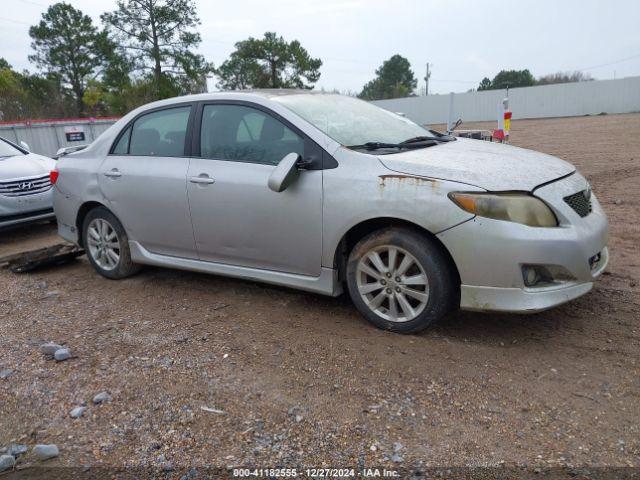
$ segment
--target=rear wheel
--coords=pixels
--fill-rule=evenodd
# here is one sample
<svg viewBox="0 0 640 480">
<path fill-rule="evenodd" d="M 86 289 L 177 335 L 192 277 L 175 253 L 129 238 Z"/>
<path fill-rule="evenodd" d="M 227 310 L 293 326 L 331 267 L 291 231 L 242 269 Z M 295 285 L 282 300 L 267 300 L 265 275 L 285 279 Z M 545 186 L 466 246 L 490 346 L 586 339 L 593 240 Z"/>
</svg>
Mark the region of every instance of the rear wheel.
<svg viewBox="0 0 640 480">
<path fill-rule="evenodd" d="M 427 237 L 407 228 L 390 228 L 372 233 L 360 241 L 351 251 L 347 266 L 347 280 L 349 292 L 354 303 L 363 316 L 377 327 L 402 333 L 412 333 L 422 330 L 441 318 L 451 309 L 457 297 L 457 287 L 455 283 L 455 275 L 448 259 L 437 244 Z"/>
<path fill-rule="evenodd" d="M 84 247 L 91 264 L 102 275 L 111 279 L 121 279 L 132 275 L 140 271 L 140 266 L 132 262 L 126 233 L 120 222 L 110 211 L 103 207 L 97 207 L 90 211 L 85 218 L 83 224 L 83 239 Z"/>
</svg>

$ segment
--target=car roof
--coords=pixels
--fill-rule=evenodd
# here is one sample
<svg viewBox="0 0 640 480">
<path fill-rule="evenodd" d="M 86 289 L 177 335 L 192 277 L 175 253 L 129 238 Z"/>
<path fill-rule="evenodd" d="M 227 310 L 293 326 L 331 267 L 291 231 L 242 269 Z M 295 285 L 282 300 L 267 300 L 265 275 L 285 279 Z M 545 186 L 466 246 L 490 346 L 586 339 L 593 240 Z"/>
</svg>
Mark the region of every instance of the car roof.
<svg viewBox="0 0 640 480">
<path fill-rule="evenodd" d="M 177 97 L 170 98 L 153 102 L 142 106 L 141 109 L 146 109 L 187 102 L 227 99 L 241 100 L 262 99 L 272 99 L 276 97 L 295 95 L 336 95 L 333 93 L 300 89 L 255 89 L 251 90 L 244 90 L 224 91 L 186 95 Z"/>
</svg>

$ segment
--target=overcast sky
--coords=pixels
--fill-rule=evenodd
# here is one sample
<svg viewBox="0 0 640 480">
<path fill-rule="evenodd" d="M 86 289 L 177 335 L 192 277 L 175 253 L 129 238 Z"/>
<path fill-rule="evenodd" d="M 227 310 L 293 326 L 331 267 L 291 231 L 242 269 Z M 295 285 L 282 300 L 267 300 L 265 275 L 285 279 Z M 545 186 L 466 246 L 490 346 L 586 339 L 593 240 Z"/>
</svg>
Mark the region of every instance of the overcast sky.
<svg viewBox="0 0 640 480">
<path fill-rule="evenodd" d="M 374 76 L 374 71 L 384 60 L 397 53 L 408 58 L 419 81 L 419 90 L 424 89 L 425 62 L 433 63 L 430 93 L 462 92 L 475 87 L 484 76 L 492 78 L 500 69 L 529 69 L 536 76 L 559 71 L 582 70 L 599 79 L 640 75 L 640 0 L 519 0 L 512 2 L 501 0 L 233 0 L 196 0 L 201 23 L 200 30 L 203 40 L 199 51 L 217 66 L 233 51 L 233 43 L 251 36 L 260 37 L 266 31 L 274 31 L 289 40 L 298 39 L 312 56 L 321 58 L 323 62 L 318 88 L 358 91 Z M 0 55 L 16 68 L 34 70 L 27 57 L 31 52 L 28 28 L 39 20 L 42 13 L 54 0 L 0 0 Z M 98 21 L 101 12 L 115 8 L 115 0 L 66 0 Z"/>
</svg>

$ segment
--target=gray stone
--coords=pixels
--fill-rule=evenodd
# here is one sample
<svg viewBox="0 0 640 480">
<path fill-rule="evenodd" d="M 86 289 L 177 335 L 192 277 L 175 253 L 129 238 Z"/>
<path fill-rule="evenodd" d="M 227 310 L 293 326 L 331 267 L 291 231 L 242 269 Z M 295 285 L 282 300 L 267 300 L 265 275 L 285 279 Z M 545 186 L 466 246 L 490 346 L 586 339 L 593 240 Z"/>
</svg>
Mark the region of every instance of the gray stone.
<svg viewBox="0 0 640 480">
<path fill-rule="evenodd" d="M 58 291 L 49 291 L 45 294 L 45 298 L 52 298 L 56 297 L 60 295 L 60 292 Z"/>
<path fill-rule="evenodd" d="M 0 458 L 0 472 L 2 472 L 11 469 L 15 466 L 16 461 L 14 457 L 11 455 L 1 455 Z"/>
<path fill-rule="evenodd" d="M 399 455 L 397 453 L 393 455 L 391 459 L 394 463 L 401 463 L 404 461 L 403 457 Z"/>
<path fill-rule="evenodd" d="M 162 466 L 163 471 L 168 472 L 175 470 L 173 463 L 169 462 L 165 462 Z"/>
<path fill-rule="evenodd" d="M 296 415 L 295 417 L 295 421 L 298 423 L 302 421 L 303 420 L 303 416 L 301 415 Z"/>
<path fill-rule="evenodd" d="M 80 406 L 75 408 L 70 411 L 70 416 L 75 419 L 79 418 L 83 415 L 87 408 L 88 407 Z"/>
<path fill-rule="evenodd" d="M 0 370 L 0 379 L 5 379 L 12 375 L 13 374 L 13 370 L 11 369 L 2 369 L 4 370 Z"/>
<path fill-rule="evenodd" d="M 398 452 L 399 451 L 404 447 L 402 443 L 398 442 L 396 442 L 395 444 L 394 442 L 393 448 L 394 452 Z"/>
<path fill-rule="evenodd" d="M 71 356 L 70 350 L 67 348 L 62 348 L 55 351 L 54 356 L 55 360 L 59 362 L 62 361 L 69 359 Z"/>
<path fill-rule="evenodd" d="M 11 443 L 6 450 L 6 453 L 13 456 L 17 458 L 19 456 L 26 453 L 28 451 L 28 447 L 26 445 Z"/>
<path fill-rule="evenodd" d="M 93 403 L 97 405 L 107 401 L 110 400 L 110 395 L 106 392 L 101 392 L 93 397 Z"/>
<path fill-rule="evenodd" d="M 63 348 L 62 346 L 52 342 L 48 342 L 46 343 L 41 345 L 40 348 L 41 353 L 45 355 L 53 356 L 57 350 L 59 350 Z"/>
<path fill-rule="evenodd" d="M 59 450 L 56 444 L 38 444 L 33 448 L 32 453 L 34 457 L 38 460 L 42 461 L 59 456 Z"/>
</svg>

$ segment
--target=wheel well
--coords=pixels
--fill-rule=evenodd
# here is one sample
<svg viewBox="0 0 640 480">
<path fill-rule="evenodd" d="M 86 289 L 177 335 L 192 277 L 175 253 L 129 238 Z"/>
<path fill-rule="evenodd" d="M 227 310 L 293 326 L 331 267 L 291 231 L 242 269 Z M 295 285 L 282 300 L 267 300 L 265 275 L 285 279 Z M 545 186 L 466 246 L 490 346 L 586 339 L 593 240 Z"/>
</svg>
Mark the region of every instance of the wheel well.
<svg viewBox="0 0 640 480">
<path fill-rule="evenodd" d="M 95 201 L 90 201 L 81 205 L 77 215 L 76 222 L 76 226 L 78 234 L 78 243 L 83 246 L 83 237 L 82 239 L 83 231 L 83 223 L 86 216 L 91 210 L 97 207 L 101 207 L 106 208 L 103 204 Z"/>
<path fill-rule="evenodd" d="M 456 265 L 451 255 L 443 243 L 432 233 L 426 229 L 414 223 L 396 218 L 383 217 L 364 221 L 354 226 L 348 231 L 345 234 L 339 243 L 337 249 L 334 259 L 334 267 L 338 269 L 340 281 L 346 280 L 346 266 L 349 254 L 355 245 L 363 238 L 372 232 L 386 228 L 395 227 L 403 227 L 411 229 L 432 240 L 434 244 L 438 245 L 448 260 L 453 270 L 458 289 L 461 283 L 459 273 Z"/>
</svg>

